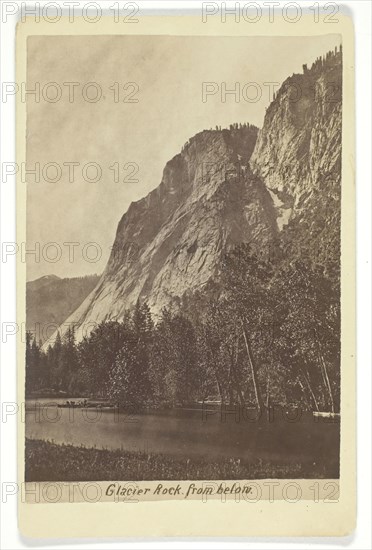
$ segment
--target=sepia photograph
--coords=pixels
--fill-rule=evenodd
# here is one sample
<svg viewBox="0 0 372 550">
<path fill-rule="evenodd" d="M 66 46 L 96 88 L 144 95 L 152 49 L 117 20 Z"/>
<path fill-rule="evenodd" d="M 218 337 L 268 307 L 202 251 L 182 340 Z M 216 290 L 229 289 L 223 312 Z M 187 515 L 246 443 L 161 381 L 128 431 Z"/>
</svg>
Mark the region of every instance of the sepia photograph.
<svg viewBox="0 0 372 550">
<path fill-rule="evenodd" d="M 340 479 L 341 309 L 340 305 L 343 69 L 342 35 L 329 34 L 304 36 L 85 36 L 29 36 L 27 41 L 26 126 L 26 203 L 25 474 L 25 482 L 148 481 L 298 479 Z M 198 491 L 189 484 L 187 490 L 174 489 L 175 498 L 189 498 Z M 121 492 L 120 483 L 108 490 Z"/>
<path fill-rule="evenodd" d="M 64 14 L 51 24 L 50 7 L 40 7 L 40 22 L 29 14 L 16 27 L 16 85 L 7 83 L 3 92 L 16 103 L 16 166 L 3 166 L 4 177 L 16 180 L 16 243 L 9 239 L 2 251 L 17 273 L 17 326 L 5 326 L 5 338 L 16 343 L 17 365 L 16 404 L 9 394 L 2 417 L 17 425 L 17 485 L 5 488 L 17 503 L 18 528 L 25 540 L 140 537 L 351 537 L 356 522 L 355 229 L 354 36 L 353 21 L 346 13 L 301 13 L 292 5 L 252 20 L 254 7 L 235 6 L 236 18 L 216 3 L 204 3 L 194 14 L 147 13 L 131 4 L 111 7 L 104 17 L 90 2 L 88 12 Z"/>
<path fill-rule="evenodd" d="M 1 232 L 0 289 L 1 332 L 0 408 L 0 548 L 57 548 L 241 548 L 371 548 L 371 239 L 371 3 L 360 0 L 306 2 L 211 0 L 108 2 L 101 0 L 10 1 L 0 2 L 0 228 Z"/>
</svg>

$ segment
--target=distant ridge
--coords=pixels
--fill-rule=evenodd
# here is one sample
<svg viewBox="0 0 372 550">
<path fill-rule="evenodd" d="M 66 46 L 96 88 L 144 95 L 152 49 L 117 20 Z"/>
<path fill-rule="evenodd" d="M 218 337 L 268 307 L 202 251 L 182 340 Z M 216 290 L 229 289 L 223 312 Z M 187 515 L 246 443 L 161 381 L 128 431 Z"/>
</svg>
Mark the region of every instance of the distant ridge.
<svg viewBox="0 0 372 550">
<path fill-rule="evenodd" d="M 61 278 L 55 275 L 51 274 L 26 283 L 26 329 L 35 333 L 37 338 L 43 341 L 46 337 L 48 325 L 61 325 L 72 312 L 80 305 L 95 286 L 99 279 L 99 275 L 92 275 L 83 277 L 67 278 Z"/>
</svg>

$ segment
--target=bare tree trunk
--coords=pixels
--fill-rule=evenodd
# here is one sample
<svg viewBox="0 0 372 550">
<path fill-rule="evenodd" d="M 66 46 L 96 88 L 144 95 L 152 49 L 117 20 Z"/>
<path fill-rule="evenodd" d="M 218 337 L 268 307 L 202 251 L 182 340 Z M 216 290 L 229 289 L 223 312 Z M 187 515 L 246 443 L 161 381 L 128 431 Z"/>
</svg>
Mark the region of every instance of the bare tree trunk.
<svg viewBox="0 0 372 550">
<path fill-rule="evenodd" d="M 320 369 L 322 375 L 322 379 L 326 394 L 326 401 L 328 404 L 329 396 L 329 390 L 328 388 L 324 370 L 321 360 L 319 352 L 318 353 L 318 358 Z"/>
<path fill-rule="evenodd" d="M 225 403 L 224 395 L 222 389 L 222 387 L 220 383 L 219 378 L 217 374 L 216 369 L 214 369 L 214 371 L 216 379 L 218 389 L 221 401 L 221 405 L 224 405 Z"/>
<path fill-rule="evenodd" d="M 318 342 L 319 348 L 319 354 L 320 364 L 322 365 L 323 375 L 324 379 L 325 377 L 325 385 L 327 389 L 329 394 L 329 398 L 331 402 L 331 409 L 334 414 L 335 410 L 335 403 L 334 405 L 332 390 L 328 375 L 327 367 L 325 363 L 324 358 L 321 352 L 320 348 L 320 344 Z"/>
<path fill-rule="evenodd" d="M 316 338 L 318 347 L 318 353 L 322 371 L 323 379 L 327 390 L 328 390 L 331 406 L 331 412 L 334 413 L 334 402 L 333 395 L 328 375 L 327 369 L 323 355 L 322 355 L 320 342 L 318 337 L 316 334 Z"/>
<path fill-rule="evenodd" d="M 256 369 L 253 360 L 248 337 L 246 331 L 243 320 L 241 320 L 241 325 L 246 349 L 249 363 L 250 365 L 252 376 L 255 394 L 257 405 L 260 413 L 264 407 L 258 383 L 258 378 Z"/>
<path fill-rule="evenodd" d="M 221 401 L 221 405 L 224 405 L 225 403 L 224 395 L 222 387 L 217 371 L 217 369 L 214 363 L 214 353 L 212 349 L 210 349 L 211 353 L 213 358 L 211 362 L 211 367 L 215 376 L 219 394 Z"/>
<path fill-rule="evenodd" d="M 305 388 L 300 380 L 298 378 L 298 382 L 302 390 L 305 397 L 306 401 L 309 406 L 311 406 L 311 403 L 309 403 L 308 397 L 306 393 Z"/>
<path fill-rule="evenodd" d="M 331 404 L 331 412 L 334 413 L 334 402 L 332 390 L 330 383 L 329 376 L 328 378 L 328 373 L 324 358 L 323 357 L 321 353 L 320 354 L 321 360 L 322 362 L 325 375 L 329 393 Z"/>
<path fill-rule="evenodd" d="M 266 407 L 269 408 L 270 404 L 270 374 L 267 375 L 266 392 Z"/>
<path fill-rule="evenodd" d="M 239 400 L 242 407 L 246 406 L 245 405 L 245 402 L 241 388 L 239 383 L 237 377 L 235 370 L 233 370 L 233 374 L 235 385 L 236 390 L 238 394 Z"/>
<path fill-rule="evenodd" d="M 233 405 L 234 401 L 234 392 L 233 367 L 233 361 L 234 363 L 233 354 L 233 349 L 232 351 L 228 350 L 228 351 L 230 358 L 229 377 L 229 402 L 230 406 Z"/>
<path fill-rule="evenodd" d="M 310 382 L 305 372 L 304 373 L 304 369 L 302 369 L 302 373 L 303 375 L 309 390 L 311 396 L 313 400 L 316 409 L 319 413 L 319 407 L 314 393 L 311 387 L 311 386 Z"/>
<path fill-rule="evenodd" d="M 238 378 L 236 369 L 238 361 L 239 349 L 239 338 L 237 335 L 236 339 L 235 348 L 235 357 L 233 360 L 233 375 L 234 377 L 236 390 L 238 394 L 241 406 L 244 408 L 245 406 L 245 401 L 243 393 Z"/>
</svg>

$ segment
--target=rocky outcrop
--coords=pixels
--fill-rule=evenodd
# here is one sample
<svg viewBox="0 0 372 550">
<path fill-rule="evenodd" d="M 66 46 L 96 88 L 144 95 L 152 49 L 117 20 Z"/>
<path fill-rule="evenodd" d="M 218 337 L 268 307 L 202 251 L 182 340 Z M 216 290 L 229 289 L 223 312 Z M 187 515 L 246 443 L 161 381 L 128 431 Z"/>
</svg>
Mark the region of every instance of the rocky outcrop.
<svg viewBox="0 0 372 550">
<path fill-rule="evenodd" d="M 284 82 L 267 110 L 263 127 L 259 132 L 257 142 L 250 163 L 254 173 L 262 179 L 269 190 L 277 197 L 276 202 L 280 215 L 288 222 L 290 218 L 305 211 L 313 194 L 339 193 L 341 176 L 342 68 L 342 51 L 328 52 L 325 57 L 317 59 L 310 69 L 304 66 L 304 73 L 292 76 Z"/>
<path fill-rule="evenodd" d="M 102 277 L 94 290 L 72 316 L 66 321 L 66 325 L 72 323 L 77 326 L 76 336 L 78 340 L 97 323 L 110 319 L 120 319 L 125 310 L 133 306 L 138 299 L 146 300 L 156 317 L 164 306 L 176 306 L 183 294 L 201 288 L 212 278 L 218 276 L 222 257 L 229 249 L 242 241 L 260 246 L 274 237 L 277 231 L 276 216 L 273 200 L 259 178 L 250 172 L 249 159 L 255 144 L 257 131 L 255 127 L 247 125 L 240 128 L 203 131 L 190 140 L 179 154 L 166 164 L 160 185 L 142 200 L 132 203 L 120 221 L 111 255 Z"/>
<path fill-rule="evenodd" d="M 72 323 L 77 327 L 76 335 L 78 340 L 100 321 L 119 318 L 140 299 L 146 300 L 156 317 L 164 306 L 176 307 L 184 293 L 200 289 L 212 278 L 218 277 L 223 254 L 237 244 L 244 242 L 263 249 L 297 219 L 307 221 L 310 233 L 317 230 L 339 210 L 341 168 L 341 81 L 342 75 L 341 52 L 333 52 L 317 61 L 301 75 L 294 75 L 285 81 L 267 110 L 263 127 L 260 131 L 249 125 L 233 125 L 230 129 L 203 131 L 189 140 L 180 153 L 167 163 L 159 186 L 141 200 L 131 204 L 119 223 L 113 249 L 106 268 L 96 287 L 83 303 L 66 322 L 66 326 Z M 322 203 L 321 217 L 313 215 Z"/>
</svg>

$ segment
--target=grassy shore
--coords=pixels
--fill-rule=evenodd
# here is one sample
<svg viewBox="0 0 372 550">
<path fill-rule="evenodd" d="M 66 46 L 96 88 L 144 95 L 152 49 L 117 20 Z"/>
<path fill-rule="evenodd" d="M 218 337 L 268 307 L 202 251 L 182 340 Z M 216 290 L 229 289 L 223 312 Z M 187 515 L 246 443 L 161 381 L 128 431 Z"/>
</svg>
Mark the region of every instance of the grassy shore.
<svg viewBox="0 0 372 550">
<path fill-rule="evenodd" d="M 338 473 L 334 464 L 332 468 L 323 464 L 289 464 L 258 459 L 249 462 L 235 458 L 221 458 L 209 460 L 195 457 L 190 458 L 164 455 L 155 453 L 89 448 L 83 446 L 61 445 L 48 441 L 26 439 L 26 481 L 97 481 L 126 480 L 136 481 L 147 480 L 210 480 L 214 479 L 227 480 L 277 478 L 318 478 L 337 477 Z"/>
</svg>

